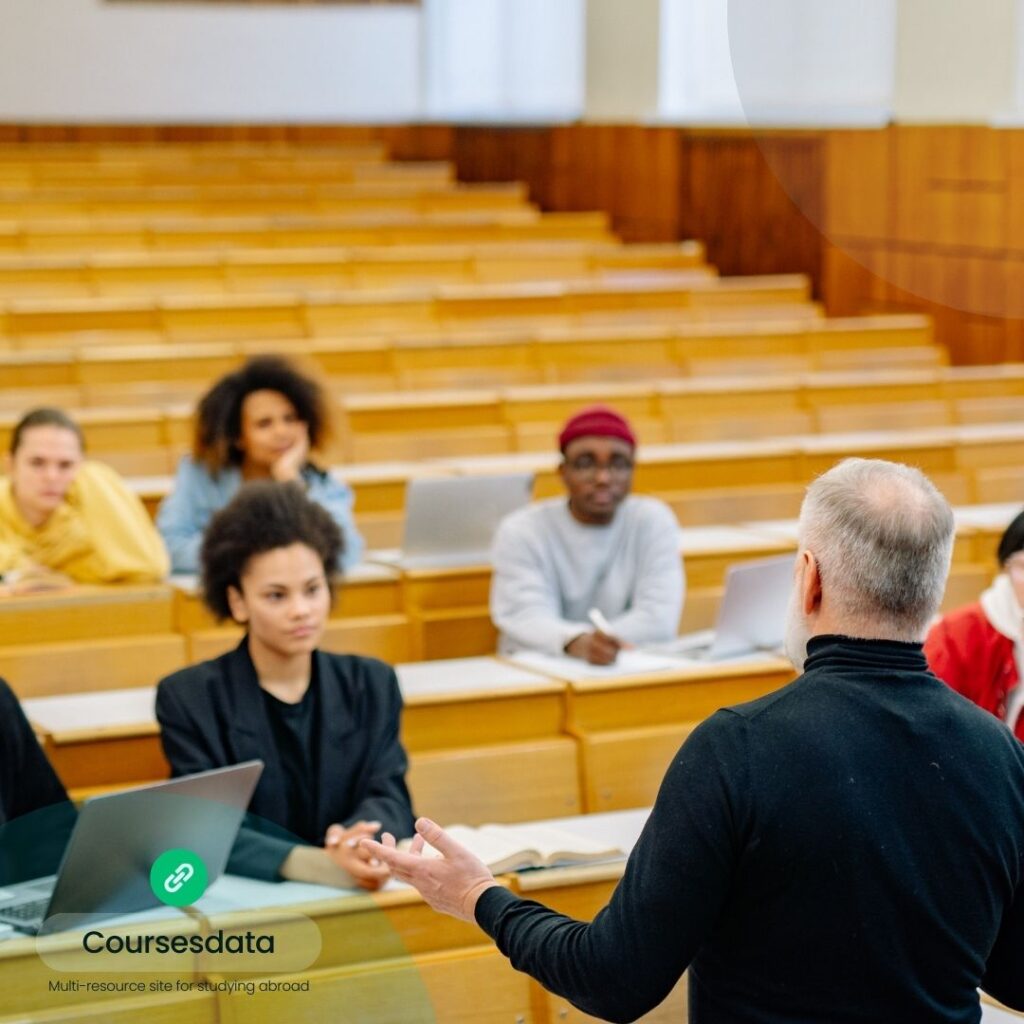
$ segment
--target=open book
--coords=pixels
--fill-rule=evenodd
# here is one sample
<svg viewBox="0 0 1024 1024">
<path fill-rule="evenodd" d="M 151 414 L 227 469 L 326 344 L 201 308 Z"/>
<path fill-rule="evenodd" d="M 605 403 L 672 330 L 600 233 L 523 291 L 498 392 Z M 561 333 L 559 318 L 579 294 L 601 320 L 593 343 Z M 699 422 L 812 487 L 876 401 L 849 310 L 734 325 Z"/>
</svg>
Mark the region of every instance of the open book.
<svg viewBox="0 0 1024 1024">
<path fill-rule="evenodd" d="M 499 873 L 528 868 L 550 867 L 558 865 L 588 863 L 614 859 L 625 855 L 619 847 L 577 835 L 569 831 L 544 825 L 524 824 L 510 825 L 486 824 L 476 828 L 462 825 L 454 825 L 446 829 L 449 836 L 470 850 L 495 873 Z M 424 856 L 442 856 L 428 844 L 424 851 Z M 400 846 L 407 848 L 410 840 L 405 840 Z"/>
</svg>

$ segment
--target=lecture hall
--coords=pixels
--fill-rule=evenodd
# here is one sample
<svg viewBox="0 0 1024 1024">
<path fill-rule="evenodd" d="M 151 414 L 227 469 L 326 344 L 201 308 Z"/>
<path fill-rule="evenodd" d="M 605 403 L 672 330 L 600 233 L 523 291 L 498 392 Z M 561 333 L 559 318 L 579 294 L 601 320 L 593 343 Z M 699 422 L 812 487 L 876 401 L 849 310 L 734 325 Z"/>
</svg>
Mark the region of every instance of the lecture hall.
<svg viewBox="0 0 1024 1024">
<path fill-rule="evenodd" d="M 1024 1007 L 1024 0 L 4 0 L 0 5 L 0 1024 L 320 1024 L 554 1024 L 609 1021 L 685 1024 L 1012 1024 Z"/>
</svg>

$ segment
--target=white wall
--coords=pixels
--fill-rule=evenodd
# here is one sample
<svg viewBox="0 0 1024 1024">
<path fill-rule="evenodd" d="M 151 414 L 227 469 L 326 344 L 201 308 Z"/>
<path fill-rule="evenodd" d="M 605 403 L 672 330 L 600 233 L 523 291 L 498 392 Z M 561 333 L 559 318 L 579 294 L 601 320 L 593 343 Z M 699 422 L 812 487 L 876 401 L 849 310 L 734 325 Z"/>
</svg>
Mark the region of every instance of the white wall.
<svg viewBox="0 0 1024 1024">
<path fill-rule="evenodd" d="M 422 119 L 547 120 L 593 119 L 852 123 L 884 119 L 889 110 L 901 121 L 1012 121 L 1024 117 L 1024 0 L 503 0 L 423 0 L 423 6 L 294 6 L 169 3 L 109 3 L 104 0 L 0 0 L 0 122 L 378 122 Z"/>
<path fill-rule="evenodd" d="M 1018 0 L 900 0 L 899 55 L 895 108 L 897 119 L 910 122 L 986 122 L 1017 107 L 1017 70 L 1021 63 L 1022 41 L 1017 31 Z"/>
<path fill-rule="evenodd" d="M 586 117 L 593 121 L 633 121 L 654 118 L 658 113 L 660 0 L 587 0 L 587 18 Z"/>
<path fill-rule="evenodd" d="M 416 6 L 304 6 L 290 7 L 144 3 L 106 3 L 102 0 L 0 0 L 0 121 L 51 122 L 246 122 L 381 121 L 415 119 L 421 112 L 420 10 Z"/>
<path fill-rule="evenodd" d="M 424 0 L 425 111 L 429 117 L 446 120 L 573 120 L 583 112 L 585 11 L 583 0 Z"/>
<path fill-rule="evenodd" d="M 798 123 L 860 123 L 886 120 L 892 104 L 896 56 L 897 0 L 731 0 L 662 0 L 660 114 L 664 117 L 703 120 Z"/>
<path fill-rule="evenodd" d="M 743 107 L 733 71 L 729 26 L 729 10 L 727 0 L 661 0 L 661 11 L 659 90 L 659 115 L 668 118 L 708 117 L 730 121 L 743 118 Z"/>
</svg>

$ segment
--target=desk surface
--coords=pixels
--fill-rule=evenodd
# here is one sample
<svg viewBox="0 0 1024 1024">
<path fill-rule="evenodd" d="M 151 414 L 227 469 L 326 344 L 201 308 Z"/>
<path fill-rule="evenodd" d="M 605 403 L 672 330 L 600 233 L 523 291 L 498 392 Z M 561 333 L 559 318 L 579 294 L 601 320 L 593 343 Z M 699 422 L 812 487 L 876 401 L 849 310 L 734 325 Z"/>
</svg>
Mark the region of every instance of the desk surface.
<svg viewBox="0 0 1024 1024">
<path fill-rule="evenodd" d="M 68 742 L 75 738 L 83 738 L 109 732 L 116 733 L 131 727 L 135 733 L 156 731 L 155 702 L 156 687 L 138 688 L 63 695 L 23 700 L 21 705 L 31 723 L 47 733 L 57 742 Z"/>
<path fill-rule="evenodd" d="M 762 552 L 767 555 L 789 551 L 796 545 L 784 536 L 777 536 L 770 532 L 757 530 L 754 526 L 698 526 L 682 528 L 679 534 L 679 548 L 684 557 L 695 557 L 745 552 Z"/>
<path fill-rule="evenodd" d="M 217 881 L 196 905 L 196 909 L 205 914 L 295 906 L 326 900 L 366 899 L 366 893 L 361 890 L 346 890 L 294 882 L 273 883 L 226 875 Z M 628 854 L 635 844 L 650 812 L 650 808 L 645 808 L 527 822 L 520 826 L 541 825 L 555 827 L 609 845 L 616 845 Z M 531 870 L 519 874 L 518 879 L 547 877 L 551 884 L 562 884 L 568 872 L 575 871 L 574 866 Z M 386 904 L 393 902 L 391 894 L 419 899 L 409 885 L 392 880 L 373 899 Z M 618 872 L 626 861 L 619 857 L 615 862 Z"/>
<path fill-rule="evenodd" d="M 519 693 L 559 692 L 564 688 L 544 674 L 491 657 L 459 658 L 396 665 L 395 669 L 404 699 L 410 704 L 422 703 L 439 699 L 458 699 L 473 696 L 509 696 Z"/>
<path fill-rule="evenodd" d="M 54 608 L 67 608 L 77 606 L 91 606 L 135 604 L 145 601 L 167 601 L 173 593 L 166 584 L 114 584 L 105 586 L 73 583 L 67 586 L 50 590 L 10 594 L 5 593 L 0 601 L 0 613 L 39 612 Z"/>
<path fill-rule="evenodd" d="M 574 689 L 592 689 L 612 688 L 639 683 L 654 683 L 690 680 L 709 680 L 719 677 L 733 677 L 740 673 L 758 674 L 793 671 L 790 662 L 784 658 L 759 653 L 720 661 L 696 661 L 682 657 L 628 650 L 621 652 L 615 664 L 607 667 L 590 665 L 583 661 L 566 656 L 555 656 L 531 652 L 519 652 L 508 657 L 509 661 L 524 668 L 539 671 L 571 684 Z"/>
<path fill-rule="evenodd" d="M 154 733 L 158 730 L 155 715 L 155 687 L 138 688 L 59 695 L 23 700 L 22 705 L 29 720 L 57 744 L 117 735 Z M 542 673 L 513 665 L 492 656 L 395 665 L 404 700 L 410 705 L 518 695 L 528 693 L 560 693 L 565 685 Z"/>
<path fill-rule="evenodd" d="M 1024 511 L 1024 503 L 1013 502 L 981 505 L 954 507 L 954 515 L 958 528 L 966 526 L 988 531 L 993 530 L 1003 531 L 1019 512 Z"/>
</svg>

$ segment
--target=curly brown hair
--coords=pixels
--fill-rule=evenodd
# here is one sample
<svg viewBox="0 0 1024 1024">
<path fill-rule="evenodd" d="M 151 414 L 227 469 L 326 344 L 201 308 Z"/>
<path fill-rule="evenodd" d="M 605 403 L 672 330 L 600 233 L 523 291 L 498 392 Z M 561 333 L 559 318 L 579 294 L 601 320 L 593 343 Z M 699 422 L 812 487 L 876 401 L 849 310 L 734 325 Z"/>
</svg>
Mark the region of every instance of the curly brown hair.
<svg viewBox="0 0 1024 1024">
<path fill-rule="evenodd" d="M 204 464 L 213 476 L 228 466 L 242 464 L 242 453 L 238 446 L 241 433 L 242 408 L 245 398 L 254 391 L 269 390 L 281 394 L 293 405 L 299 420 L 307 425 L 311 449 L 322 449 L 331 437 L 331 416 L 323 391 L 318 382 L 300 371 L 294 364 L 284 357 L 276 355 L 264 355 L 251 358 L 239 369 L 222 377 L 201 399 L 196 412 L 193 451 L 195 462 Z"/>
<path fill-rule="evenodd" d="M 345 545 L 342 532 L 331 516 L 323 507 L 309 499 L 300 484 L 259 481 L 245 484 L 228 504 L 214 515 L 204 535 L 201 551 L 201 583 L 204 602 L 219 620 L 231 618 L 228 587 L 241 588 L 240 581 L 251 558 L 269 551 L 299 543 L 311 548 L 321 559 L 332 594 L 339 575 L 338 564 Z"/>
</svg>

